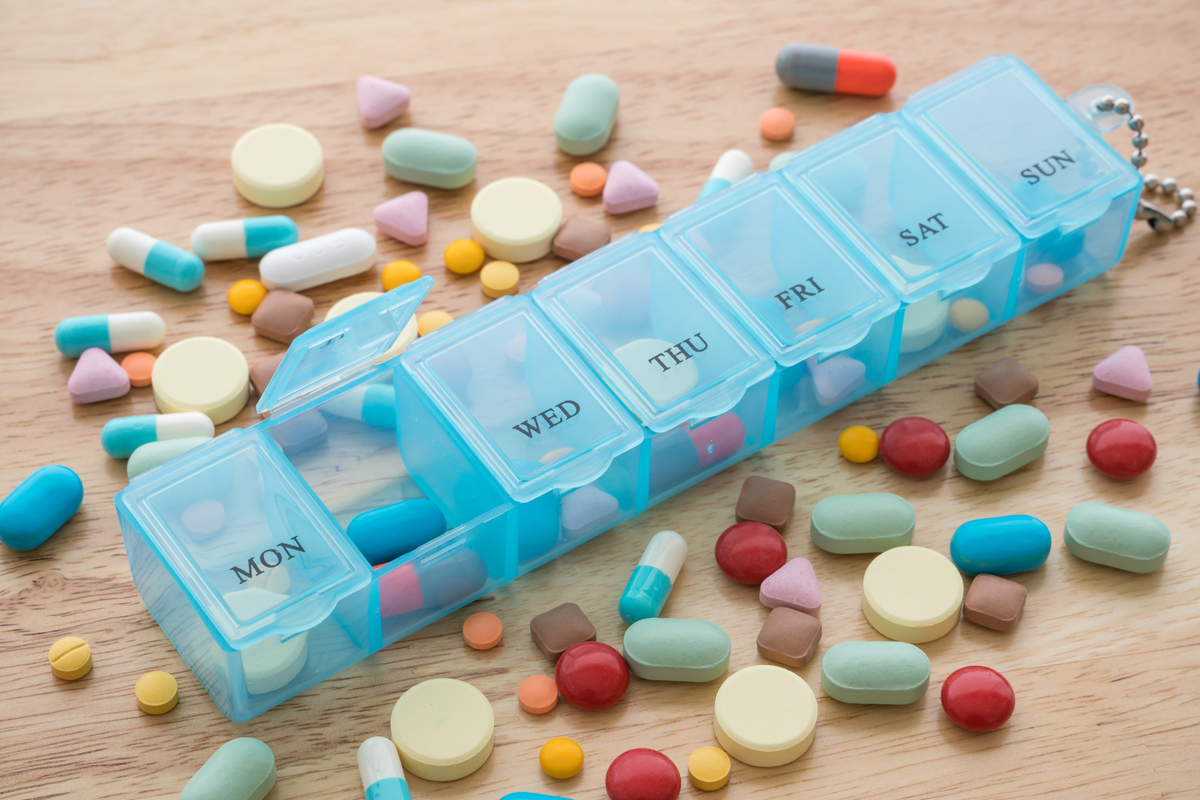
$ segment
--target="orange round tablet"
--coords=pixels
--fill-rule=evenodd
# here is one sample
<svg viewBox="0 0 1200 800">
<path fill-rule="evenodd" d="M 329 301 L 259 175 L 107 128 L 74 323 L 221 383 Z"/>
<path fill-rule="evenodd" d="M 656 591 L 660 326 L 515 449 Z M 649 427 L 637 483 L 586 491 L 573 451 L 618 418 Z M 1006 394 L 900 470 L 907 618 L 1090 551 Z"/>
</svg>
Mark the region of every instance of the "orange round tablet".
<svg viewBox="0 0 1200 800">
<path fill-rule="evenodd" d="M 558 704 L 558 691 L 554 680 L 544 675 L 532 675 L 523 680 L 518 688 L 518 700 L 522 709 L 532 714 L 545 714 L 552 710 Z"/>
<path fill-rule="evenodd" d="M 767 140 L 780 142 L 789 140 L 793 138 L 796 119 L 794 114 L 787 109 L 778 107 L 765 111 L 760 117 L 760 134 Z"/>
<path fill-rule="evenodd" d="M 128 355 L 123 358 L 120 365 L 128 375 L 132 386 L 139 387 L 151 386 L 151 376 L 156 360 L 154 355 L 144 352 L 136 352 Z"/>
<path fill-rule="evenodd" d="M 463 623 L 463 636 L 467 645 L 474 649 L 481 650 L 491 649 L 500 643 L 502 638 L 503 626 L 499 618 L 488 612 L 478 612 L 468 617 Z"/>
<path fill-rule="evenodd" d="M 607 177 L 605 169 L 600 165 L 593 162 L 583 162 L 573 167 L 570 173 L 570 186 L 573 192 L 582 197 L 592 197 L 600 195 L 604 188 Z"/>
</svg>

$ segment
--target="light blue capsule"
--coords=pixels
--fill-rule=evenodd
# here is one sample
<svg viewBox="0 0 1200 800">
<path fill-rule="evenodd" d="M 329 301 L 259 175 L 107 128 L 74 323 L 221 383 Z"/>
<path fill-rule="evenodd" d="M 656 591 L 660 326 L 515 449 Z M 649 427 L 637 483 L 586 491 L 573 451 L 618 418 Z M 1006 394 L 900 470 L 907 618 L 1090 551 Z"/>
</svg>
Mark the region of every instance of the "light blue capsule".
<svg viewBox="0 0 1200 800">
<path fill-rule="evenodd" d="M 0 542 L 15 550 L 28 550 L 39 546 L 60 528 L 80 507 L 83 496 L 83 485 L 77 474 L 65 466 L 51 465 L 37 469 L 0 502 Z"/>
<path fill-rule="evenodd" d="M 726 188 L 748 176 L 753 172 L 753 164 L 750 156 L 743 151 L 734 149 L 725 152 L 718 160 L 710 176 L 703 186 L 697 199 L 701 200 Z"/>
<path fill-rule="evenodd" d="M 119 264 L 152 280 L 181 292 L 190 292 L 200 285 L 204 277 L 204 266 L 199 257 L 180 248 L 129 228 L 117 228 L 108 238 L 107 247 L 110 257 Z"/>
<path fill-rule="evenodd" d="M 640 620 L 657 617 L 661 612 L 688 551 L 686 541 L 678 533 L 671 531 L 662 531 L 652 537 L 638 565 L 633 572 L 619 601 L 618 610 L 623 620 L 631 624 Z"/>
<path fill-rule="evenodd" d="M 292 219 L 283 215 L 277 215 L 201 224 L 192 232 L 191 243 L 193 251 L 206 262 L 259 257 L 274 249 L 297 243 L 299 239 L 298 227 Z"/>
<path fill-rule="evenodd" d="M 346 534 L 370 563 L 374 566 L 388 563 L 435 539 L 446 531 L 446 522 L 443 514 L 436 504 L 426 498 L 414 498 L 361 513 L 352 519 L 346 529 Z"/>
<path fill-rule="evenodd" d="M 160 345 L 165 337 L 165 323 L 158 313 L 147 311 L 113 314 L 105 314 L 68 318 L 61 321 L 55 329 L 55 344 L 62 354 L 69 357 L 78 357 L 85 350 L 94 347 L 113 353 L 152 349 Z"/>
<path fill-rule="evenodd" d="M 356 420 L 374 426 L 392 429 L 396 429 L 396 395 L 394 387 L 389 384 L 370 384 L 354 388 L 328 401 L 320 406 L 321 412 L 344 418 Z"/>
<path fill-rule="evenodd" d="M 128 458 L 141 446 L 148 443 L 173 439 L 200 437 L 210 438 L 214 436 L 215 430 L 212 420 L 203 412 L 182 412 L 173 414 L 132 416 L 110 419 L 104 426 L 101 433 L 101 444 L 106 453 L 115 458 Z"/>
<path fill-rule="evenodd" d="M 1010 515 L 1001 517 L 973 520 L 962 525 L 954 532 L 950 545 L 950 555 L 953 562 L 961 571 L 969 575 L 985 574 L 1004 575 L 1037 569 L 1047 560 L 1050 551 L 1052 538 L 1048 527 L 1035 517 L 1024 515 Z"/>
</svg>

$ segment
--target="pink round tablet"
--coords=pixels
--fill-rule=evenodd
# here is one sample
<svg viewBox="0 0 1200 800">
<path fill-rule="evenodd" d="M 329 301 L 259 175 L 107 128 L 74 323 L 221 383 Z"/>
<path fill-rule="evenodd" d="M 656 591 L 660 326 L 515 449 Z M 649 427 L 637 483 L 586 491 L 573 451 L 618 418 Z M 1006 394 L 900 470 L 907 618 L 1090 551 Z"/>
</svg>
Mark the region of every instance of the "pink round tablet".
<svg viewBox="0 0 1200 800">
<path fill-rule="evenodd" d="M 1061 289 L 1064 283 L 1064 274 L 1062 268 L 1056 265 L 1043 262 L 1030 267 L 1027 271 L 1025 277 L 1026 284 L 1031 291 L 1038 294 L 1048 294 Z"/>
</svg>

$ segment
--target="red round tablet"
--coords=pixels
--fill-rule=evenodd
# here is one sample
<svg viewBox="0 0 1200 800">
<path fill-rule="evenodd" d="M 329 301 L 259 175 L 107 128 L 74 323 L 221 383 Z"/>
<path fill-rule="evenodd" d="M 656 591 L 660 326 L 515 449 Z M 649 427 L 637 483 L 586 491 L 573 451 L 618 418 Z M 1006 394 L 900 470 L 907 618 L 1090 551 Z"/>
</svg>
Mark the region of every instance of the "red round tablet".
<svg viewBox="0 0 1200 800">
<path fill-rule="evenodd" d="M 894 421 L 886 427 L 880 439 L 880 455 L 890 467 L 901 474 L 911 477 L 923 477 L 933 474 L 945 464 L 950 454 L 950 442 L 946 433 L 937 423 L 922 417 L 906 417 Z"/>
<path fill-rule="evenodd" d="M 773 528 L 761 522 L 748 521 L 736 524 L 726 529 L 716 541 L 715 555 L 718 566 L 731 579 L 741 584 L 758 585 L 787 562 L 787 547 L 781 535 Z"/>
<path fill-rule="evenodd" d="M 679 796 L 681 787 L 681 775 L 674 763 L 663 753 L 652 749 L 641 748 L 623 752 L 611 764 L 606 774 L 606 792 L 612 800 L 674 800 Z"/>
<path fill-rule="evenodd" d="M 1132 479 L 1146 472 L 1156 460 L 1157 448 L 1155 439 L 1145 427 L 1135 421 L 1124 419 L 1107 420 L 1094 428 L 1087 440 L 1086 449 L 1089 460 L 1103 474 L 1116 479 Z"/>
<path fill-rule="evenodd" d="M 629 685 L 630 675 L 627 663 L 621 654 L 609 645 L 593 641 L 585 641 L 572 646 L 561 654 L 555 670 L 555 681 L 558 691 L 571 705 L 584 710 L 598 710 L 607 708 L 618 702 L 624 695 Z"/>
<path fill-rule="evenodd" d="M 954 671 L 944 682 L 941 692 L 941 702 L 944 710 L 953 722 L 969 731 L 984 732 L 994 730 L 1003 725 L 1011 716 L 1015 707 L 1015 694 L 1011 685 L 998 671 L 982 666 L 967 666 Z"/>
</svg>

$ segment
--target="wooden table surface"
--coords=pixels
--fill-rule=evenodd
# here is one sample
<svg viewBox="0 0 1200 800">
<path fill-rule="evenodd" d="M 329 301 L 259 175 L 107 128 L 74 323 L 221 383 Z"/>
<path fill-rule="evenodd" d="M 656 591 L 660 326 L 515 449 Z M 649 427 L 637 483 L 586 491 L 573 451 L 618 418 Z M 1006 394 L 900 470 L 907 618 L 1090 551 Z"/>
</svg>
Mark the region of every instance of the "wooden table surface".
<svg viewBox="0 0 1200 800">
<path fill-rule="evenodd" d="M 713 743 L 712 703 L 720 681 L 701 686 L 651 683 L 635 679 L 625 699 L 605 712 L 580 712 L 564 703 L 545 718 L 518 710 L 514 689 L 527 674 L 551 671 L 526 632 L 530 617 L 567 599 L 581 604 L 598 628 L 600 639 L 617 646 L 623 633 L 616 599 L 648 536 L 667 527 L 684 533 L 692 551 L 665 614 L 703 618 L 723 625 L 734 641 L 731 671 L 764 661 L 754 650 L 765 612 L 752 588 L 732 584 L 716 570 L 713 541 L 730 522 L 741 481 L 756 473 L 794 482 L 799 497 L 786 542 L 816 565 L 825 599 L 823 650 L 840 641 L 879 638 L 859 612 L 864 556 L 837 557 L 817 550 L 806 533 L 810 508 L 823 495 L 886 490 L 908 497 L 919 513 L 915 543 L 946 553 L 954 527 L 968 519 L 1022 511 L 1044 519 L 1056 542 L 1044 568 L 1017 577 L 1030 591 L 1026 612 L 1016 632 L 1002 635 L 965 622 L 924 649 L 934 662 L 930 692 L 918 704 L 896 708 L 842 705 L 819 690 L 819 658 L 797 672 L 816 690 L 821 714 L 812 750 L 790 766 L 762 770 L 738 764 L 719 798 L 1200 797 L 1200 546 L 1194 529 L 1194 498 L 1200 489 L 1200 229 L 1159 236 L 1137 223 L 1123 261 L 1107 274 L 762 452 L 245 724 L 232 724 L 219 712 L 144 608 L 130 577 L 112 500 L 125 483 L 125 463 L 107 458 L 97 442 L 102 423 L 115 416 L 155 411 L 150 388 L 92 406 L 72 406 L 64 387 L 73 363 L 55 352 L 51 332 L 61 317 L 149 307 L 169 324 L 167 342 L 213 334 L 234 342 L 254 364 L 281 349 L 231 313 L 224 293 L 234 280 L 256 276 L 255 265 L 212 264 L 203 288 L 183 296 L 111 264 L 104 238 L 115 226 L 128 225 L 185 245 L 195 224 L 257 213 L 234 192 L 227 160 L 232 144 L 245 129 L 286 120 L 310 129 L 326 148 L 327 183 L 317 197 L 291 212 L 306 237 L 352 225 L 372 229 L 371 208 L 408 188 L 385 176 L 378 146 L 400 124 L 451 132 L 472 139 L 481 155 L 475 184 L 456 192 L 432 190 L 430 243 L 413 249 L 381 236 L 376 270 L 311 291 L 320 315 L 350 292 L 378 289 L 378 268 L 403 256 L 438 281 L 423 307 L 463 314 L 483 304 L 477 276 L 450 276 L 439 256 L 447 243 L 469 235 L 470 198 L 479 187 L 506 175 L 544 180 L 561 194 L 568 212 L 605 220 L 599 201 L 568 193 L 567 172 L 576 161 L 555 150 L 551 118 L 567 81 L 588 71 L 606 72 L 622 86 L 621 122 L 599 161 L 629 158 L 654 176 L 663 188 L 658 208 L 607 220 L 619 234 L 660 219 L 692 201 L 717 156 L 730 146 L 751 154 L 760 170 L 785 145 L 768 145 L 756 133 L 761 111 L 780 103 L 797 112 L 795 148 L 811 145 L 876 112 L 896 110 L 911 93 L 996 51 L 1022 56 L 1062 96 L 1095 81 L 1126 87 L 1148 121 L 1150 170 L 1200 182 L 1200 156 L 1195 148 L 1200 14 L 1193 3 L 0 3 L 0 319 L 3 320 L 0 492 L 7 492 L 37 466 L 66 463 L 80 474 L 87 490 L 82 510 L 49 543 L 26 553 L 0 549 L 0 795 L 10 799 L 172 797 L 223 741 L 257 736 L 271 746 L 279 764 L 272 798 L 358 798 L 355 750 L 366 737 L 386 734 L 395 698 L 419 680 L 451 676 L 472 682 L 492 700 L 496 713 L 496 751 L 480 771 L 456 783 L 410 781 L 415 798 L 495 798 L 518 789 L 600 800 L 605 771 L 614 756 L 631 747 L 659 748 L 684 770 L 688 753 Z M 975 372 L 1003 356 L 1017 356 L 1042 379 L 1036 403 L 1052 419 L 1047 456 L 1016 474 L 980 485 L 957 474 L 951 465 L 926 481 L 892 474 L 881 462 L 861 466 L 840 459 L 834 441 L 852 423 L 882 429 L 891 419 L 928 415 L 953 434 L 988 411 L 970 387 Z M 1175 539 L 1165 569 L 1136 576 L 1076 560 L 1061 540 L 1064 515 L 1076 502 L 1100 500 L 1157 514 Z M 900 80 L 888 98 L 810 96 L 785 89 L 772 72 L 778 47 L 794 39 L 890 53 Z M 1001 670 L 1017 693 L 1017 711 L 1003 730 L 981 736 L 956 728 L 939 708 L 942 680 L 960 665 L 985 664 Z M 1086 462 L 1086 433 L 1103 419 L 1129 417 L 1144 422 L 1158 436 L 1158 464 L 1126 484 L 1104 478 Z M 1088 376 L 1094 364 L 1124 343 L 1146 349 L 1156 382 L 1151 402 L 1142 406 L 1094 392 Z M 413 89 L 411 112 L 386 130 L 365 132 L 356 118 L 354 79 L 367 72 L 397 79 Z M 137 711 L 132 684 L 146 670 L 165 669 L 178 677 L 182 700 L 162 718 Z M 91 642 L 96 666 L 75 684 L 54 679 L 45 660 L 50 643 L 66 634 Z M 537 765 L 539 745 L 553 736 L 574 736 L 588 754 L 580 775 L 555 783 Z M 459 629 L 468 612 L 498 613 L 508 627 L 504 646 L 483 653 L 466 650 Z M 522 292 L 563 263 L 553 257 L 522 267 Z M 257 420 L 251 405 L 220 431 Z M 1128 132 L 1113 135 L 1118 151 L 1129 151 Z"/>
</svg>

